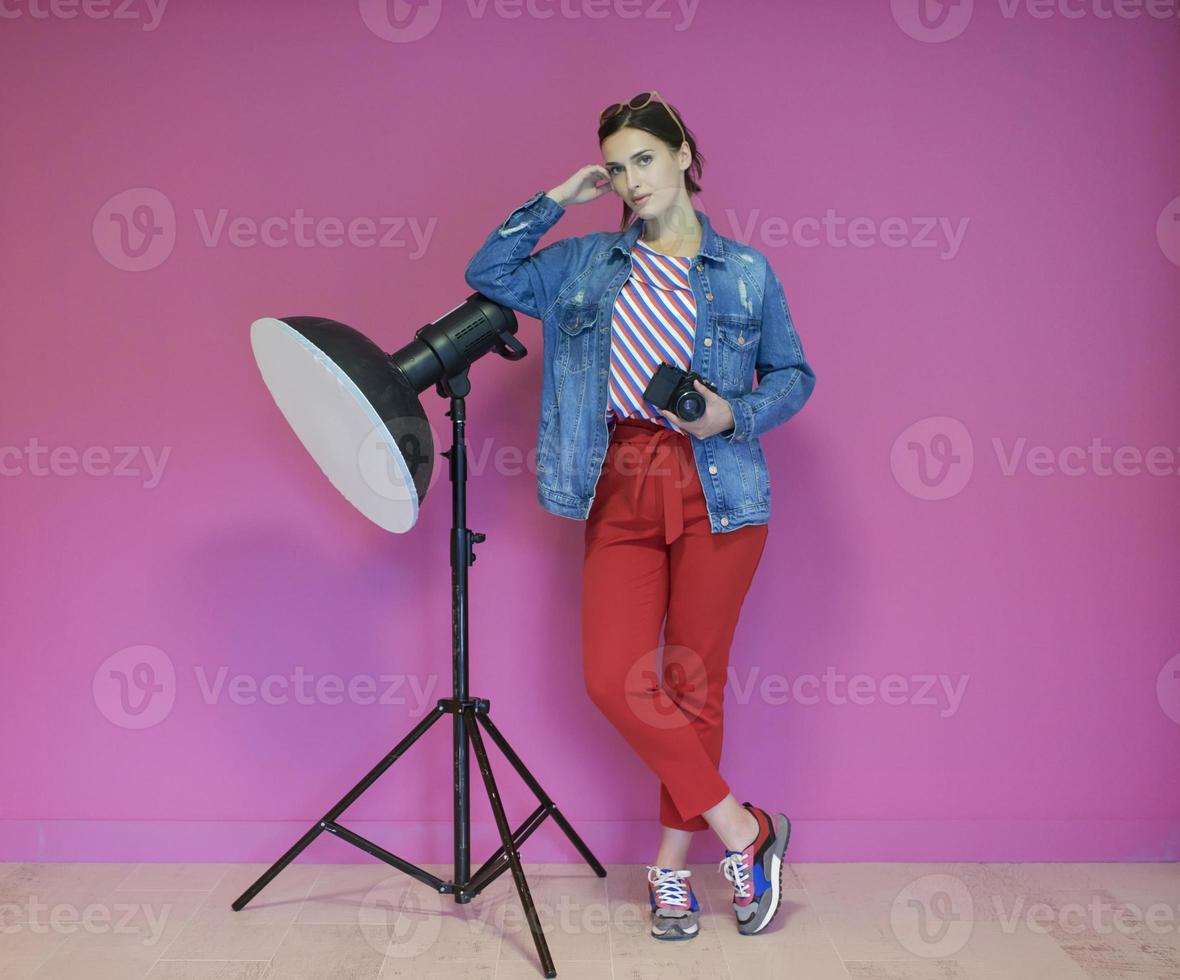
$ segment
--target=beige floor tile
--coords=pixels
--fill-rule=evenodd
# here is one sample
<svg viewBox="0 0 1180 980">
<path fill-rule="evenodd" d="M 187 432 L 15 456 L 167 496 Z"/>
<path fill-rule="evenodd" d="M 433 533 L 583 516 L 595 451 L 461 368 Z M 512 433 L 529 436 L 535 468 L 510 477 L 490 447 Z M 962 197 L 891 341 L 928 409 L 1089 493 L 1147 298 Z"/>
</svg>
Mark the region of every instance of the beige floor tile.
<svg viewBox="0 0 1180 980">
<path fill-rule="evenodd" d="M 150 890 L 188 890 L 211 891 L 226 874 L 235 868 L 234 864 L 214 863 L 148 863 L 139 865 L 117 886 L 121 889 Z"/>
<path fill-rule="evenodd" d="M 403 960 L 387 957 L 378 980 L 460 980 L 499 980 L 496 961 L 470 960 L 433 961 L 426 959 Z M 534 969 L 534 975 L 539 978 L 543 976 Z"/>
<path fill-rule="evenodd" d="M 195 912 L 160 956 L 164 959 L 214 960 L 268 960 L 274 953 L 290 926 L 286 923 L 271 923 L 249 924 L 226 914 L 219 909 Z"/>
<path fill-rule="evenodd" d="M 612 974 L 604 971 L 604 964 L 593 962 L 576 962 L 554 957 L 554 964 L 558 972 L 558 980 L 611 980 Z M 494 980 L 541 980 L 543 974 L 540 970 L 539 961 L 530 962 L 512 962 L 500 961 L 498 972 L 486 975 L 489 980 L 494 976 Z M 474 979 L 483 980 L 483 975 L 477 972 L 469 975 Z M 462 977 L 468 974 L 457 974 Z"/>
<path fill-rule="evenodd" d="M 358 922 L 359 909 L 366 904 L 397 895 L 432 896 L 430 907 L 442 907 L 455 904 L 452 896 L 439 894 L 415 878 L 381 861 L 371 863 L 336 865 L 322 865 L 299 910 L 295 922 L 307 924 L 349 924 Z M 422 866 L 447 881 L 451 875 L 442 875 L 434 866 Z M 494 882 L 476 901 L 484 894 L 493 894 L 500 883 Z"/>
<path fill-rule="evenodd" d="M 732 976 L 725 961 L 720 955 L 689 957 L 686 950 L 684 955 L 667 955 L 632 960 L 614 965 L 613 980 L 727 980 Z M 672 943 L 666 944 L 675 947 L 692 946 L 697 940 L 684 943 Z"/>
<path fill-rule="evenodd" d="M 31 957 L 8 957 L 4 956 L 2 944 L 0 947 L 0 980 L 27 980 L 38 968 L 47 958 L 43 956 Z"/>
<path fill-rule="evenodd" d="M 144 980 L 264 980 L 268 965 L 266 961 L 200 961 L 160 960 Z"/>
<path fill-rule="evenodd" d="M 204 893 L 193 891 L 149 891 L 114 890 L 100 903 L 88 907 L 86 917 L 68 939 L 67 947 L 112 953 L 137 954 L 154 952 L 157 957 L 168 947 L 204 900 Z"/>
<path fill-rule="evenodd" d="M 158 957 L 158 951 L 141 949 L 133 952 L 78 946 L 64 946 L 59 952 L 52 956 L 31 976 L 30 980 L 120 980 L 142 980 L 152 968 Z"/>
<path fill-rule="evenodd" d="M 525 864 L 526 878 L 559 973 L 566 980 L 679 980 L 766 977 L 817 980 L 1168 980 L 1180 976 L 1180 866 L 1156 864 L 804 864 L 784 867 L 783 905 L 770 928 L 752 938 L 738 935 L 730 906 L 732 889 L 712 863 L 691 865 L 693 887 L 701 906 L 701 933 L 690 941 L 670 943 L 651 938 L 646 874 L 642 864 L 611 864 L 601 879 L 585 864 Z M 520 980 L 540 976 L 537 954 L 510 872 L 465 906 L 379 861 L 339 865 L 291 864 L 239 914 L 229 906 L 270 865 L 6 863 L 0 866 L 0 904 L 6 929 L 0 933 L 0 980 L 256 980 L 472 978 L 476 980 Z M 427 869 L 447 881 L 454 867 L 444 863 Z"/>
<path fill-rule="evenodd" d="M 60 914 L 80 910 L 90 903 L 101 901 L 108 893 L 120 885 L 137 867 L 133 864 L 123 864 L 62 862 L 58 863 L 25 863 L 6 866 L 6 872 L 0 879 L 0 905 L 4 910 L 5 922 L 33 921 L 51 914 L 53 907 L 68 906 Z"/>
<path fill-rule="evenodd" d="M 381 927 L 338 924 L 298 924 L 292 926 L 273 956 L 269 969 L 264 975 L 266 980 L 376 980 L 383 964 L 389 937 Z"/>
<path fill-rule="evenodd" d="M 230 917 L 236 917 L 244 923 L 290 923 L 294 921 L 320 872 L 322 866 L 294 863 L 285 868 L 273 879 L 240 911 L 234 912 L 232 905 L 266 870 L 270 865 L 256 864 L 234 866 L 226 872 L 214 888 L 203 897 L 200 907 L 201 912 L 219 911 Z"/>
</svg>

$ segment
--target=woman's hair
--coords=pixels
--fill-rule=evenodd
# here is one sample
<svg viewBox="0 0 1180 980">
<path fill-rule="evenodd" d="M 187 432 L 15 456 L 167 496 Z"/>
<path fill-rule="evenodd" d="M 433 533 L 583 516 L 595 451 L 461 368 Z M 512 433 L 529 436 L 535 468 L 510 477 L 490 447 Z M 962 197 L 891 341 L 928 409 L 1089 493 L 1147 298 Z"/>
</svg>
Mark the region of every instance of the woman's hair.
<svg viewBox="0 0 1180 980">
<path fill-rule="evenodd" d="M 682 142 L 687 141 L 692 157 L 690 165 L 684 173 L 686 189 L 690 196 L 701 191 L 698 180 L 705 160 L 698 150 L 695 137 L 675 108 L 653 97 L 643 108 L 635 109 L 628 104 L 601 122 L 598 131 L 599 145 L 612 134 L 625 127 L 646 131 L 661 140 L 676 154 Z M 624 199 L 620 230 L 626 230 L 634 218 L 634 211 Z M 641 93 L 631 99 L 630 103 L 642 102 L 649 93 Z"/>
</svg>

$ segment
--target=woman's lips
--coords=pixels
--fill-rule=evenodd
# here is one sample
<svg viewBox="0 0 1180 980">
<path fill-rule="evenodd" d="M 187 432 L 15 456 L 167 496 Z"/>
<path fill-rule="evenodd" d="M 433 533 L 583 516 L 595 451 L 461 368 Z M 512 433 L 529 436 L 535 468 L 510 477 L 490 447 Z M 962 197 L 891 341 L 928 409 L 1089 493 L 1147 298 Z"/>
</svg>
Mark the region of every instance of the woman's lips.
<svg viewBox="0 0 1180 980">
<path fill-rule="evenodd" d="M 640 206 L 650 197 L 650 193 L 649 195 L 645 195 L 633 199 L 633 206 Z"/>
</svg>

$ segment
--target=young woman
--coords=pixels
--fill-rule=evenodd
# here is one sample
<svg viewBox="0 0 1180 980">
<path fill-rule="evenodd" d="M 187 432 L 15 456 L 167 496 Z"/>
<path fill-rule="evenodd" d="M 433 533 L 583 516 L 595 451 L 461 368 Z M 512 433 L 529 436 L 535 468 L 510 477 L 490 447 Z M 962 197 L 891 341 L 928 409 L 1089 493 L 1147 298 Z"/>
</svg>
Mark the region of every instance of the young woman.
<svg viewBox="0 0 1180 980">
<path fill-rule="evenodd" d="M 704 213 L 691 207 L 703 163 L 694 137 L 674 110 L 653 91 L 603 111 L 597 133 L 604 163 L 584 166 L 563 183 L 526 201 L 492 232 L 466 268 L 466 283 L 491 299 L 542 321 L 544 354 L 537 464 L 539 501 L 549 512 L 586 522 L 581 608 L 584 679 L 590 697 L 661 782 L 659 804 L 662 839 L 653 865 L 647 866 L 653 937 L 685 940 L 698 934 L 698 904 L 684 867 L 693 832 L 711 827 L 726 849 L 718 868 L 732 885 L 738 931 L 751 935 L 764 929 L 779 908 L 782 861 L 791 829 L 786 815 L 736 801 L 720 772 L 724 692 L 730 648 L 739 613 L 768 538 L 770 480 L 758 437 L 798 413 L 813 390 L 815 375 L 805 358 L 778 278 L 760 251 L 717 233 Z M 588 203 L 611 191 L 623 200 L 622 230 L 561 239 L 533 254 L 534 245 L 571 205 Z M 704 413 L 692 420 L 644 398 L 648 383 L 661 362 L 700 376 L 691 383 L 703 402 Z"/>
</svg>

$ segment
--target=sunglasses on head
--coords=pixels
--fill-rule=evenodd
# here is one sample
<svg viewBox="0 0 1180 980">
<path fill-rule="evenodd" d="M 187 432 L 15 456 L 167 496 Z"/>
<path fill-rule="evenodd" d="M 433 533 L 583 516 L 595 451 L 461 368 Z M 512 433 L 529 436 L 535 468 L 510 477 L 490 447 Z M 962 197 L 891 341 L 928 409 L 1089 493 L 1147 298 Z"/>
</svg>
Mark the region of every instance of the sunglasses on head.
<svg viewBox="0 0 1180 980">
<path fill-rule="evenodd" d="M 627 102 L 615 103 L 605 109 L 600 115 L 600 124 L 615 114 L 626 109 L 639 110 L 649 105 L 653 98 L 663 104 L 681 132 L 682 140 L 687 140 L 684 130 L 676 115 L 658 93 L 654 91 L 641 93 Z"/>
</svg>

